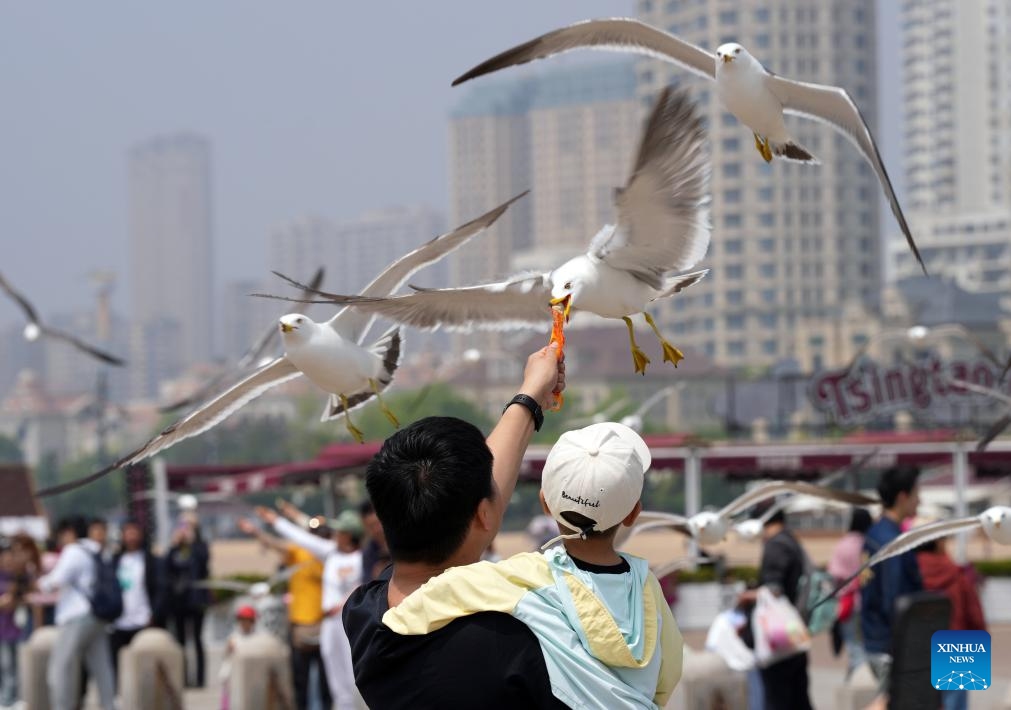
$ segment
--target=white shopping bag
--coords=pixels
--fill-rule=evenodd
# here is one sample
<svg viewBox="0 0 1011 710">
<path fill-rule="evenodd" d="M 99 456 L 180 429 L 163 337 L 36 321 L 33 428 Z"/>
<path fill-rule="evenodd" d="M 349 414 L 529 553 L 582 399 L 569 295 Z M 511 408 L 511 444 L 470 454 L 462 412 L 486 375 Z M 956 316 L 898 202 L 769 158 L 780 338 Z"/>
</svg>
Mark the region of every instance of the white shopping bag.
<svg viewBox="0 0 1011 710">
<path fill-rule="evenodd" d="M 706 650 L 714 652 L 722 658 L 733 671 L 748 671 L 755 667 L 756 661 L 754 653 L 747 646 L 738 634 L 738 628 L 747 622 L 746 617 L 738 611 L 728 610 L 717 615 L 710 627 L 706 638 L 705 645 Z"/>
<path fill-rule="evenodd" d="M 764 668 L 776 662 L 810 649 L 810 635 L 799 613 L 786 597 L 778 597 L 765 586 L 758 589 L 757 600 L 752 619 L 752 627 L 757 665 Z"/>
</svg>

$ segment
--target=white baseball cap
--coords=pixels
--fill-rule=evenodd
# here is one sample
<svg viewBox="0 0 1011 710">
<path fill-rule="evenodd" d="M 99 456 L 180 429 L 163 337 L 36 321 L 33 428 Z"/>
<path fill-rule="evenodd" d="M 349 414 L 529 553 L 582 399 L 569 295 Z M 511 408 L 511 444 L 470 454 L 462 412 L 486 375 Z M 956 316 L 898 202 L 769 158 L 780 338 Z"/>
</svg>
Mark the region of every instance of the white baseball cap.
<svg viewBox="0 0 1011 710">
<path fill-rule="evenodd" d="M 594 521 L 593 527 L 574 535 L 561 536 L 549 542 L 548 546 L 563 538 L 581 537 L 591 530 L 604 531 L 619 524 L 632 510 L 641 497 L 645 473 L 651 464 L 651 455 L 645 442 L 634 430 L 620 423 L 604 422 L 564 433 L 548 453 L 542 474 L 541 487 L 546 503 L 556 521 L 570 529 L 574 526 L 561 516 L 566 512 L 578 513 Z"/>
</svg>

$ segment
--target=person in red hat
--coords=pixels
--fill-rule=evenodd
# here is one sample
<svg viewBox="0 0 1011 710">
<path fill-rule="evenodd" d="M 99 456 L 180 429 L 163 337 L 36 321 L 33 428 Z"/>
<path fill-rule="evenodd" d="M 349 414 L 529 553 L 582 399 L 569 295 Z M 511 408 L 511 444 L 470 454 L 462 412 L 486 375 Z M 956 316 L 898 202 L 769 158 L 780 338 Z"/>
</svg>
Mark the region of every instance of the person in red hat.
<svg viewBox="0 0 1011 710">
<path fill-rule="evenodd" d="M 235 614 L 236 628 L 228 637 L 225 654 L 219 673 L 219 678 L 222 685 L 220 710 L 229 710 L 229 690 L 231 666 L 231 657 L 240 643 L 254 633 L 257 616 L 256 609 L 248 604 L 238 607 Z"/>
</svg>

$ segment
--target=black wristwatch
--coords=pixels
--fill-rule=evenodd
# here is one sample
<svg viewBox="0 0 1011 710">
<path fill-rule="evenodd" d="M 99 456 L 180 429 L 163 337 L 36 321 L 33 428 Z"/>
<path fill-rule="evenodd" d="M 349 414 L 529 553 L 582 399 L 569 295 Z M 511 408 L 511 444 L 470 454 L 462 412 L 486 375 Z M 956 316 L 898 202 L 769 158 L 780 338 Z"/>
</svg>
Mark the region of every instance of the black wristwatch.
<svg viewBox="0 0 1011 710">
<path fill-rule="evenodd" d="M 540 431 L 544 421 L 544 415 L 541 407 L 534 398 L 524 394 L 517 394 L 511 399 L 503 409 L 503 413 L 514 404 L 518 404 L 523 406 L 528 409 L 533 418 L 535 431 Z"/>
</svg>

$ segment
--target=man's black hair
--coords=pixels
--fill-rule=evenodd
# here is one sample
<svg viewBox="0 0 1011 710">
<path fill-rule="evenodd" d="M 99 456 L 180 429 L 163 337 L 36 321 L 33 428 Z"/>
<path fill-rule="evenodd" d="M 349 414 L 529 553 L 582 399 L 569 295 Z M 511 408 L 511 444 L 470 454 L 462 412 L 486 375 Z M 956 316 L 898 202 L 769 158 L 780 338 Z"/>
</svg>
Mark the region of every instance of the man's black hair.
<svg viewBox="0 0 1011 710">
<path fill-rule="evenodd" d="M 88 521 L 83 516 L 77 515 L 72 515 L 63 518 L 58 522 L 56 531 L 58 536 L 62 532 L 72 531 L 79 540 L 87 536 Z"/>
<path fill-rule="evenodd" d="M 779 507 L 769 518 L 765 520 L 763 527 L 778 523 L 785 526 L 786 522 L 786 515 L 784 507 Z"/>
<path fill-rule="evenodd" d="M 375 512 L 374 506 L 370 500 L 365 500 L 359 504 L 358 509 L 359 515 L 364 518 L 366 516 Z"/>
<path fill-rule="evenodd" d="M 849 528 L 849 532 L 865 533 L 872 526 L 872 516 L 866 509 L 855 507 L 852 511 Z"/>
<path fill-rule="evenodd" d="M 480 501 L 495 496 L 492 472 L 492 455 L 481 432 L 473 425 L 454 417 L 426 417 L 390 436 L 367 467 L 366 484 L 370 499 L 384 530 L 393 561 L 439 564 L 449 558 L 462 544 Z"/>
<path fill-rule="evenodd" d="M 889 509 L 894 506 L 899 494 L 903 492 L 909 494 L 917 484 L 917 480 L 920 473 L 919 469 L 914 467 L 894 467 L 886 470 L 882 473 L 877 486 L 878 493 L 884 508 Z"/>
<path fill-rule="evenodd" d="M 148 551 L 150 547 L 150 541 L 148 531 L 144 525 L 137 518 L 128 518 L 121 524 L 121 531 L 129 526 L 136 528 L 141 532 L 141 541 L 140 546 L 143 551 Z"/>
</svg>

